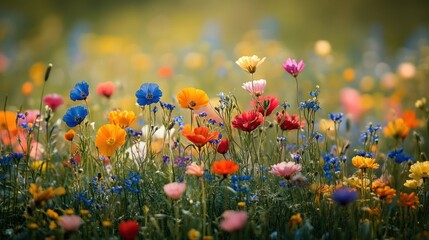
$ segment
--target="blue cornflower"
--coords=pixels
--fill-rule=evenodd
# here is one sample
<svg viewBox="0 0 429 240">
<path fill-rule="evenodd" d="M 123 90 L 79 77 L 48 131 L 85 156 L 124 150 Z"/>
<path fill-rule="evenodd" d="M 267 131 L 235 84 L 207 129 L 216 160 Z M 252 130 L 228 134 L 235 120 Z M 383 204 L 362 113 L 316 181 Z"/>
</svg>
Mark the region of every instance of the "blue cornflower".
<svg viewBox="0 0 429 240">
<path fill-rule="evenodd" d="M 302 102 L 299 104 L 299 108 L 304 109 L 311 109 L 315 112 L 319 110 L 320 109 L 320 105 L 319 104 L 316 100 L 311 99 L 304 102 Z"/>
<path fill-rule="evenodd" d="M 211 118 L 208 120 L 208 124 L 209 123 L 213 125 L 217 123 L 216 120 L 215 120 Z"/>
<path fill-rule="evenodd" d="M 137 103 L 141 106 L 150 105 L 150 104 L 159 102 L 160 99 L 162 95 L 162 91 L 159 88 L 158 84 L 152 83 L 145 83 L 143 84 L 142 84 L 139 90 L 137 90 L 135 95 L 137 98 Z"/>
<path fill-rule="evenodd" d="M 231 178 L 231 184 L 233 189 L 238 192 L 242 192 L 246 194 L 249 192 L 248 184 L 245 183 L 245 181 L 250 182 L 251 178 L 251 177 L 246 175 L 240 176 L 232 175 Z"/>
<path fill-rule="evenodd" d="M 88 114 L 88 110 L 82 105 L 78 105 L 80 106 L 74 106 L 69 108 L 63 118 L 63 120 L 67 125 L 69 127 L 74 127 L 80 124 L 85 118 Z"/>
<path fill-rule="evenodd" d="M 201 112 L 199 115 L 199 117 L 206 117 L 209 115 L 205 112 Z"/>
<path fill-rule="evenodd" d="M 119 194 L 117 195 L 121 195 L 121 194 L 123 187 L 122 186 L 118 186 L 116 187 L 112 187 L 111 191 L 114 193 Z"/>
<path fill-rule="evenodd" d="M 164 108 L 170 111 L 172 111 L 175 107 L 174 105 L 166 103 L 160 101 L 160 104 L 161 108 L 165 109 Z"/>
<path fill-rule="evenodd" d="M 324 162 L 325 164 L 323 168 L 325 176 L 330 180 L 333 178 L 332 171 L 335 173 L 340 171 L 340 162 L 338 157 L 331 153 L 327 154 L 324 154 L 323 156 Z"/>
<path fill-rule="evenodd" d="M 124 182 L 127 189 L 128 190 L 132 192 L 137 193 L 139 192 L 139 186 L 138 186 L 141 179 L 141 176 L 139 172 L 132 172 L 130 173 L 129 174 L 128 179 L 124 179 Z"/>
<path fill-rule="evenodd" d="M 355 156 L 359 156 L 369 158 L 374 158 L 374 153 L 368 152 L 361 150 L 362 151 L 357 151 L 355 152 Z"/>
<path fill-rule="evenodd" d="M 5 156 L 1 156 L 0 159 L 0 165 L 6 167 L 6 166 L 10 166 L 12 164 L 13 160 L 13 158 L 9 155 L 3 155 Z"/>
<path fill-rule="evenodd" d="M 344 187 L 337 189 L 332 195 L 332 199 L 339 204 L 344 206 L 349 204 L 357 200 L 358 196 L 358 194 L 356 190 L 349 188 Z"/>
<path fill-rule="evenodd" d="M 94 199 L 92 198 L 90 199 L 86 198 L 87 193 L 85 192 L 87 191 L 84 191 L 79 194 L 75 193 L 74 196 L 76 199 L 77 200 L 84 203 L 88 208 L 91 208 L 93 203 L 94 203 Z"/>
<path fill-rule="evenodd" d="M 342 121 L 343 113 L 336 113 L 338 114 L 333 113 L 329 113 L 329 116 L 332 121 L 336 122 L 340 122 Z"/>
<path fill-rule="evenodd" d="M 410 155 L 404 154 L 403 151 L 405 149 L 401 148 L 400 149 L 391 151 L 387 155 L 389 158 L 394 159 L 396 163 L 400 163 L 405 162 L 410 160 L 414 162 L 415 161 L 413 157 Z"/>
<path fill-rule="evenodd" d="M 70 91 L 70 99 L 74 101 L 81 100 L 86 100 L 89 94 L 89 84 L 84 81 L 81 82 L 77 83 L 76 83 L 75 87 Z"/>
<path fill-rule="evenodd" d="M 174 123 L 177 123 L 179 127 L 179 130 L 182 130 L 185 125 L 183 118 L 183 116 L 173 116 L 174 120 Z"/>
</svg>

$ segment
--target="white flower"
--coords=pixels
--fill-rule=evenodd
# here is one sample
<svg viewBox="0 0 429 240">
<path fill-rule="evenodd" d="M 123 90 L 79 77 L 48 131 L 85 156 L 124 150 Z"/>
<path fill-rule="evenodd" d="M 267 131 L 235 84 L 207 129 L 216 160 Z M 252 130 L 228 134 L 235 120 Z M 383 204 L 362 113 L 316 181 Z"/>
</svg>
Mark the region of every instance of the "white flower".
<svg viewBox="0 0 429 240">
<path fill-rule="evenodd" d="M 143 162 L 146 156 L 146 143 L 141 141 L 139 141 L 126 150 L 126 152 L 132 160 L 136 163 L 137 167 L 139 167 L 141 162 Z"/>
<path fill-rule="evenodd" d="M 166 132 L 166 130 L 165 126 L 161 126 L 161 127 L 156 126 L 151 130 L 150 134 L 152 135 L 152 140 L 160 140 L 164 139 L 164 135 L 165 135 L 165 139 L 168 140 L 172 137 L 175 131 L 175 129 L 173 128 Z M 146 125 L 142 127 L 142 139 L 147 139 L 147 136 L 149 132 L 149 127 L 150 126 Z"/>
</svg>

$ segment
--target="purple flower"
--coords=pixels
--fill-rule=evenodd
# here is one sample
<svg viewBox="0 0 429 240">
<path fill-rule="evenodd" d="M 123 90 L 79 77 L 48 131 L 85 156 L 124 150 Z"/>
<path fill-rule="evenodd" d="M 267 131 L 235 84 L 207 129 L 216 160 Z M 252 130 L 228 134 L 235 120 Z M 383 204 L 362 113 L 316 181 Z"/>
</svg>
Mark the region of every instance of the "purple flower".
<svg viewBox="0 0 429 240">
<path fill-rule="evenodd" d="M 358 196 L 358 194 L 356 190 L 350 188 L 344 187 L 337 189 L 336 191 L 332 193 L 332 199 L 339 204 L 343 206 L 345 206 L 357 200 Z"/>
<path fill-rule="evenodd" d="M 287 72 L 293 76 L 293 77 L 297 77 L 303 70 L 305 65 L 304 64 L 303 60 L 302 60 L 297 64 L 296 60 L 294 59 L 288 58 L 284 64 L 282 64 L 282 65 L 286 72 Z"/>
</svg>

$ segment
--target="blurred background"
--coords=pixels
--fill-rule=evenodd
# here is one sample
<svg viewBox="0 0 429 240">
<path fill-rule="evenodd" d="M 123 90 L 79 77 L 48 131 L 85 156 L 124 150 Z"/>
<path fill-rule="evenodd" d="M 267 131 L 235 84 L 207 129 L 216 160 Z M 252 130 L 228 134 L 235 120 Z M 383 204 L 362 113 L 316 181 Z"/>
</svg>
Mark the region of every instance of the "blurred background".
<svg viewBox="0 0 429 240">
<path fill-rule="evenodd" d="M 93 1 L 83 0 L 67 1 L 40 0 L 36 1 L 0 1 L 0 99 L 3 106 L 7 95 L 9 110 L 38 108 L 44 72 L 48 63 L 54 65 L 44 93 L 60 93 L 64 98 L 65 104 L 57 110 L 61 114 L 74 103 L 68 98 L 69 91 L 76 83 L 85 80 L 90 84 L 90 102 L 93 112 L 107 107 L 137 111 L 134 94 L 141 84 L 147 82 L 157 82 L 163 91 L 163 101 L 174 103 L 176 92 L 185 87 L 195 87 L 203 89 L 213 98 L 221 91 L 238 95 L 245 108 L 250 98 L 241 87 L 242 83 L 250 80 L 250 76 L 236 65 L 235 61 L 242 55 L 256 55 L 267 58 L 255 73 L 255 79 L 266 79 L 268 83 L 266 93 L 293 104 L 296 98 L 294 79 L 285 72 L 281 65 L 288 57 L 305 60 L 306 67 L 299 79 L 301 92 L 300 101 L 309 98 L 308 94 L 317 84 L 321 86 L 322 117 L 326 118 L 328 113 L 342 111 L 351 115 L 354 122 L 364 125 L 369 121 L 384 122 L 394 116 L 401 116 L 402 112 L 414 109 L 414 102 L 421 97 L 428 97 L 429 85 L 429 19 L 427 15 L 429 1 L 421 0 L 412 1 L 364 0 L 334 1 L 262 1 L 252 0 L 220 1 L 199 1 L 195 0 L 175 1 L 99 0 Z M 109 100 L 95 94 L 96 84 L 112 80 L 117 90 Z"/>
</svg>

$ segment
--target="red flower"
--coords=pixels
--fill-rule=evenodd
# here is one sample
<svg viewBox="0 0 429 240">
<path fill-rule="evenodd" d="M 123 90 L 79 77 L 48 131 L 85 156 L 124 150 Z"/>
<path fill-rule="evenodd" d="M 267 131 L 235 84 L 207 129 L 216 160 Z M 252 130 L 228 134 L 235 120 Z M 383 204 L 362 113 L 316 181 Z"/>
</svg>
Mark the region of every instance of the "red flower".
<svg viewBox="0 0 429 240">
<path fill-rule="evenodd" d="M 56 94 L 47 94 L 43 99 L 44 104 L 48 105 L 52 110 L 53 111 L 55 112 L 56 109 L 64 103 L 64 101 L 62 97 L 60 95 Z"/>
<path fill-rule="evenodd" d="M 228 152 L 229 148 L 229 140 L 227 139 L 221 139 L 219 143 L 217 148 L 217 152 L 221 154 L 226 154 L 224 153 Z"/>
<path fill-rule="evenodd" d="M 250 132 L 257 128 L 263 121 L 264 119 L 263 115 L 259 112 L 257 112 L 253 110 L 246 112 L 244 112 L 236 116 L 232 122 L 232 126 L 240 130 Z"/>
<path fill-rule="evenodd" d="M 304 126 L 305 122 L 304 121 L 300 122 L 299 119 L 299 117 L 295 114 L 291 116 L 286 112 L 284 113 L 279 112 L 277 116 L 277 121 L 280 126 L 281 129 L 284 130 L 291 130 L 300 129 L 300 127 Z"/>
<path fill-rule="evenodd" d="M 215 161 L 213 164 L 213 172 L 217 174 L 221 175 L 225 178 L 229 175 L 237 171 L 238 171 L 239 167 L 233 160 L 229 160 L 223 159 L 219 161 Z"/>
<path fill-rule="evenodd" d="M 115 87 L 114 83 L 110 82 L 107 82 L 101 83 L 97 85 L 96 90 L 98 94 L 107 98 L 110 98 L 111 96 L 115 91 Z"/>
<path fill-rule="evenodd" d="M 258 100 L 254 100 L 251 102 L 251 106 L 255 108 L 256 107 L 257 107 L 257 111 L 261 113 L 265 116 L 269 116 L 273 111 L 276 107 L 278 107 L 280 102 L 279 101 L 276 97 L 272 96 L 261 96 L 256 99 Z"/>
<path fill-rule="evenodd" d="M 128 220 L 130 221 L 122 222 L 119 225 L 119 233 L 122 239 L 127 240 L 132 240 L 136 239 L 138 233 L 140 228 L 138 222 L 137 222 L 133 220 Z"/>
</svg>

